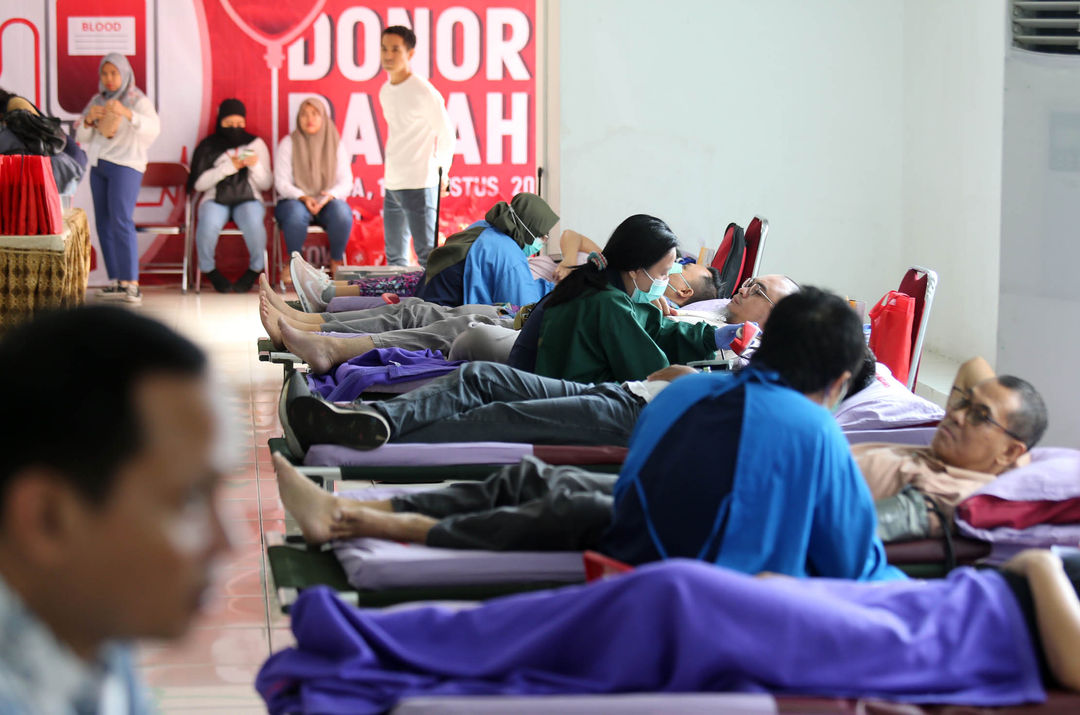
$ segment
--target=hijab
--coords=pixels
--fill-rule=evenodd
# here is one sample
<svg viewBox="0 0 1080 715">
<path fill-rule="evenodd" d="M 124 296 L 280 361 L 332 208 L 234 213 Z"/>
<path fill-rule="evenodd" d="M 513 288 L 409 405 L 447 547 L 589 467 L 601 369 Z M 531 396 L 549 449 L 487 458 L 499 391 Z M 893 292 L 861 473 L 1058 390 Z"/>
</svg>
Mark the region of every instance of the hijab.
<svg viewBox="0 0 1080 715">
<path fill-rule="evenodd" d="M 303 101 L 298 109 L 296 120 L 296 129 L 290 134 L 292 141 L 292 163 L 294 184 L 309 196 L 317 196 L 322 192 L 328 190 L 333 184 L 337 169 L 337 154 L 340 138 L 337 129 L 330 121 L 326 107 L 322 100 L 314 97 L 309 97 Z M 317 133 L 309 135 L 300 126 L 300 114 L 306 104 L 315 107 L 322 117 L 322 125 Z"/>
<path fill-rule="evenodd" d="M 145 97 L 142 91 L 135 87 L 133 69 L 124 55 L 113 52 L 104 56 L 99 64 L 99 78 L 98 93 L 92 98 L 87 106 L 87 110 L 92 106 L 105 104 L 114 99 L 118 100 L 126 107 L 131 109 L 141 98 Z M 101 71 L 106 63 L 112 64 L 120 72 L 122 80 L 119 88 L 111 92 L 107 90 L 100 78 Z"/>
<path fill-rule="evenodd" d="M 257 138 L 246 130 L 246 128 L 234 127 L 226 128 L 221 125 L 222 120 L 229 116 L 238 115 L 246 118 L 246 108 L 240 100 L 230 98 L 222 101 L 219 108 L 214 132 L 201 141 L 193 152 L 187 190 L 193 191 L 195 182 L 202 173 L 213 167 L 218 158 L 227 151 L 250 143 Z"/>
<path fill-rule="evenodd" d="M 426 268 L 425 281 L 429 280 L 443 270 L 463 260 L 471 246 L 483 231 L 490 227 L 508 236 L 522 249 L 537 237 L 547 234 L 560 218 L 541 197 L 535 194 L 523 192 L 515 195 L 509 203 L 502 201 L 495 204 L 485 215 L 485 220 L 489 226 L 476 226 L 454 234 L 447 239 L 444 245 L 431 251 Z"/>
</svg>

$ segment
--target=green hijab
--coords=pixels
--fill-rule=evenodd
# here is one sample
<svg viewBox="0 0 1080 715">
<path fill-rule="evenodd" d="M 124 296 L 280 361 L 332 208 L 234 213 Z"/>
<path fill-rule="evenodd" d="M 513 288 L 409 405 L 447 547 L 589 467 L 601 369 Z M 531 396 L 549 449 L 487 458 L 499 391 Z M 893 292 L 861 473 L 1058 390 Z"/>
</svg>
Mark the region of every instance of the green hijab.
<svg viewBox="0 0 1080 715">
<path fill-rule="evenodd" d="M 547 234 L 560 218 L 540 196 L 530 193 L 518 193 L 509 203 L 501 201 L 494 205 L 485 215 L 485 220 L 491 227 L 508 236 L 522 249 L 537 237 Z M 464 260 L 473 243 L 487 227 L 477 226 L 451 235 L 442 246 L 433 250 L 429 256 L 424 278 L 425 284 L 441 271 Z"/>
</svg>

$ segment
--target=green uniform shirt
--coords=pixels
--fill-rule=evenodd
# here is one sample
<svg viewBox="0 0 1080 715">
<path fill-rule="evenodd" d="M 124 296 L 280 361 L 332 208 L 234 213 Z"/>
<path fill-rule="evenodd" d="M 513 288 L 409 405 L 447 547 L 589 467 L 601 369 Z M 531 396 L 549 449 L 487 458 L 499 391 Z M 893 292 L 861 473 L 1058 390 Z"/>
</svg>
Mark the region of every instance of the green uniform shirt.
<svg viewBox="0 0 1080 715">
<path fill-rule="evenodd" d="M 543 376 L 585 382 L 641 380 L 653 372 L 671 364 L 711 358 L 716 351 L 714 326 L 703 323 L 692 324 L 667 320 L 656 306 L 632 302 L 624 291 L 609 287 L 545 310 L 542 316 L 535 372 Z"/>
</svg>

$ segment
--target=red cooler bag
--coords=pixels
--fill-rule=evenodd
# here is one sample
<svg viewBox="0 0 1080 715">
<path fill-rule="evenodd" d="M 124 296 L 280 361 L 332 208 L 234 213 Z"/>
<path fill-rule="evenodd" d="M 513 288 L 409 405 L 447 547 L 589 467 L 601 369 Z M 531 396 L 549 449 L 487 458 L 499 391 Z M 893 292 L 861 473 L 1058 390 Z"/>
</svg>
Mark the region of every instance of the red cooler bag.
<svg viewBox="0 0 1080 715">
<path fill-rule="evenodd" d="M 906 383 L 910 368 L 915 301 L 913 297 L 897 291 L 889 291 L 873 308 L 869 314 L 871 329 L 869 346 L 879 361 L 888 366 L 896 379 L 902 383 Z"/>
</svg>

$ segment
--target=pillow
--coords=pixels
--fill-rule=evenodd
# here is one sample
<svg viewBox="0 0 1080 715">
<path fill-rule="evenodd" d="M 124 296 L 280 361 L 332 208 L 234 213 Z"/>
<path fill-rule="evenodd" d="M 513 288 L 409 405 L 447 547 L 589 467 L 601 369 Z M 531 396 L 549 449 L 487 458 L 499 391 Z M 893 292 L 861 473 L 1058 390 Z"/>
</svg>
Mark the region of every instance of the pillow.
<svg viewBox="0 0 1080 715">
<path fill-rule="evenodd" d="M 844 431 L 885 429 L 926 425 L 938 422 L 944 415 L 944 410 L 937 405 L 915 394 L 893 377 L 888 367 L 879 362 L 876 366 L 876 376 L 869 386 L 843 401 L 834 417 Z"/>
<path fill-rule="evenodd" d="M 689 310 L 702 312 L 717 313 L 723 310 L 729 303 L 731 299 L 709 299 L 711 300 L 696 301 L 683 306 L 678 310 Z"/>
<path fill-rule="evenodd" d="M 1080 540 L 1080 450 L 1064 448 L 1037 448 L 1032 450 L 1030 463 L 1006 472 L 959 504 L 956 511 L 956 520 L 963 533 L 990 541 L 1035 545 L 1066 543 L 1074 545 Z"/>
</svg>

